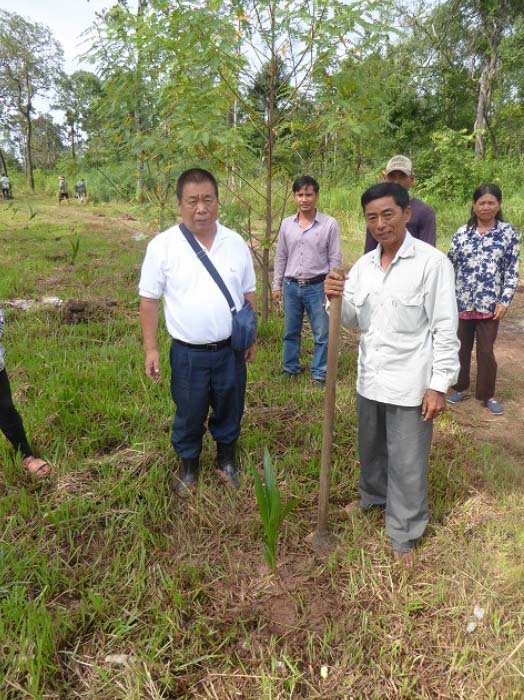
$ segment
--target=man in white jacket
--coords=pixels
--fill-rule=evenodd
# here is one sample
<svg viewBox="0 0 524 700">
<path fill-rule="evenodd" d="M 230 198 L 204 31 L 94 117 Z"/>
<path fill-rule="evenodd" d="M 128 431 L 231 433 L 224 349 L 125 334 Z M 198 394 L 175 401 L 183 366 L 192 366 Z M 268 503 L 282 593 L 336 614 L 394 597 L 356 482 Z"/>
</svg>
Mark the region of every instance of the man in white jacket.
<svg viewBox="0 0 524 700">
<path fill-rule="evenodd" d="M 459 371 L 457 329 L 457 313 L 452 266 L 442 253 L 426 243 L 413 238 L 406 228 L 410 215 L 409 196 L 406 190 L 396 183 L 381 183 L 368 189 L 362 196 L 361 201 L 368 229 L 379 244 L 377 248 L 360 258 L 350 271 L 345 281 L 336 272 L 330 272 L 324 282 L 327 298 L 342 295 L 342 325 L 358 325 L 361 331 L 357 383 L 357 406 L 359 421 L 359 449 L 361 466 L 358 504 L 363 511 L 374 506 L 384 507 L 386 530 L 396 558 L 412 565 L 411 550 L 426 528 L 429 519 L 428 498 L 428 459 L 432 436 L 432 420 L 444 411 L 446 391 L 456 380 Z"/>
</svg>

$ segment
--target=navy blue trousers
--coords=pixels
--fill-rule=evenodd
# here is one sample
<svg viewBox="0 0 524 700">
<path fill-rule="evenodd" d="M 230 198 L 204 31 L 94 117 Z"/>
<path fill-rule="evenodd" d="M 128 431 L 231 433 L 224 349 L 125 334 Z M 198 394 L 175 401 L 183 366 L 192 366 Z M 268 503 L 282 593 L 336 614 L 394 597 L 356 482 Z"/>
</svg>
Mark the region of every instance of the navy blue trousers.
<svg viewBox="0 0 524 700">
<path fill-rule="evenodd" d="M 202 448 L 202 439 L 206 430 L 205 423 L 211 407 L 211 413 L 208 420 L 208 427 L 215 441 L 226 444 L 234 443 L 240 433 L 240 423 L 243 414 L 247 372 L 243 352 L 234 352 L 229 345 L 215 351 L 210 351 L 190 348 L 173 342 L 170 351 L 171 377 L 171 394 L 176 407 L 171 441 L 178 456 L 184 459 L 198 458 Z"/>
</svg>

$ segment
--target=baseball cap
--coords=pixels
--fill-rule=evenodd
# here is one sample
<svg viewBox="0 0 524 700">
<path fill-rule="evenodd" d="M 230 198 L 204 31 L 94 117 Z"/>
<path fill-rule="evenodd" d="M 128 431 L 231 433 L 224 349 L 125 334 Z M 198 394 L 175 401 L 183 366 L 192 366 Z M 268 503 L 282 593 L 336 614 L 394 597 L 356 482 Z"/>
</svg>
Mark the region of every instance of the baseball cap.
<svg viewBox="0 0 524 700">
<path fill-rule="evenodd" d="M 404 155 L 396 155 L 389 160 L 386 166 L 385 171 L 386 175 L 394 171 L 400 171 L 404 173 L 409 176 L 413 175 L 412 174 L 413 168 L 412 161 Z"/>
</svg>

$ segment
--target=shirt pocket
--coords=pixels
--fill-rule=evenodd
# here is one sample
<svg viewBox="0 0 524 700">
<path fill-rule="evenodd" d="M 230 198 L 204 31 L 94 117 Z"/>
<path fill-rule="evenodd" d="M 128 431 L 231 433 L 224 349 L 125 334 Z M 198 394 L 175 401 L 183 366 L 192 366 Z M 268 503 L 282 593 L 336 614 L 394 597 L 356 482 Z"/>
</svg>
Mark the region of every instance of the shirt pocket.
<svg viewBox="0 0 524 700">
<path fill-rule="evenodd" d="M 358 322 L 359 328 L 364 332 L 369 329 L 371 320 L 371 313 L 370 296 L 368 292 L 355 295 L 353 302 Z"/>
<path fill-rule="evenodd" d="M 392 303 L 391 326 L 393 331 L 400 333 L 413 334 L 419 332 L 423 326 L 426 316 L 423 301 L 423 295 L 420 293 L 414 294 L 398 295 L 392 298 Z"/>
</svg>

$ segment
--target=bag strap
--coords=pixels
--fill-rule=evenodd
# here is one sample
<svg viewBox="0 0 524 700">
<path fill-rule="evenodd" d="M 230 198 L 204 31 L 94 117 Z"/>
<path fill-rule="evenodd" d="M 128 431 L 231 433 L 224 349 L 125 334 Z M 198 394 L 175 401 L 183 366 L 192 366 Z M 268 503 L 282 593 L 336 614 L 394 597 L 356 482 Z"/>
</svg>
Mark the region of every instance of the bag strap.
<svg viewBox="0 0 524 700">
<path fill-rule="evenodd" d="M 228 289 L 216 268 L 208 256 L 206 252 L 197 241 L 194 236 L 184 224 L 180 222 L 179 228 L 189 244 L 192 248 L 197 256 L 217 285 L 227 300 L 230 310 L 233 315 L 237 313 L 234 301 Z"/>
</svg>

